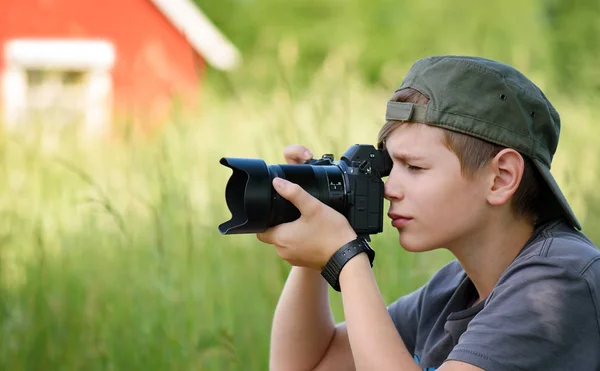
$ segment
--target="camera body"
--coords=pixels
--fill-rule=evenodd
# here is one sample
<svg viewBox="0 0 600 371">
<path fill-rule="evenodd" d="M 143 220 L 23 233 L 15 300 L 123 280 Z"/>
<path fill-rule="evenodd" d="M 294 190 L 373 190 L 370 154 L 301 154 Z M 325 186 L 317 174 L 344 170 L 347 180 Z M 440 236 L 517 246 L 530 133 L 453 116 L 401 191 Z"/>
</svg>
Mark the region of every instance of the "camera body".
<svg viewBox="0 0 600 371">
<path fill-rule="evenodd" d="M 372 145 L 362 145 L 358 144 L 350 147 L 343 155 L 340 160 L 336 162 L 332 154 L 325 154 L 321 159 L 308 161 L 305 163 L 315 166 L 338 166 L 343 175 L 343 184 L 333 182 L 329 182 L 329 189 L 332 194 L 341 192 L 345 200 L 346 207 L 340 211 L 344 214 L 357 235 L 365 237 L 369 235 L 379 233 L 383 231 L 384 184 L 381 178 L 388 175 L 391 168 L 391 161 L 385 151 L 375 149 Z"/>
<path fill-rule="evenodd" d="M 369 235 L 383 232 L 383 212 L 384 190 L 382 178 L 388 175 L 391 170 L 392 162 L 386 150 L 376 149 L 373 145 L 355 144 L 342 155 L 339 161 L 335 161 L 333 155 L 327 154 L 320 159 L 310 160 L 303 164 L 295 165 L 284 164 L 267 166 L 263 160 L 239 158 L 221 158 L 220 163 L 232 169 L 233 173 L 228 182 L 225 193 L 227 204 L 232 214 L 232 218 L 218 227 L 222 234 L 235 234 L 264 232 L 267 228 L 297 219 L 300 215 L 299 210 L 290 202 L 281 197 L 272 186 L 272 180 L 276 177 L 283 178 L 297 184 L 314 197 L 344 215 L 359 236 L 369 239 Z"/>
</svg>

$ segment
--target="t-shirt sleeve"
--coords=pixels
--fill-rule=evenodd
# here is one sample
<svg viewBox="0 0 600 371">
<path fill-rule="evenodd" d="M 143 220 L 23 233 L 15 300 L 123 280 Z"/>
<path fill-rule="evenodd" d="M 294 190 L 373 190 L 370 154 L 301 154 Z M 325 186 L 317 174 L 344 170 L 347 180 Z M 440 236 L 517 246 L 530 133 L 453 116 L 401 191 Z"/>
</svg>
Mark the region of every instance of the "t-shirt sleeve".
<svg viewBox="0 0 600 371">
<path fill-rule="evenodd" d="M 417 290 L 405 296 L 403 296 L 388 306 L 388 311 L 408 351 L 412 354 L 414 354 L 418 336 L 420 331 L 426 333 L 433 323 L 430 321 L 436 319 L 438 314 L 444 307 L 456 289 L 465 276 L 464 271 L 456 259 L 445 265 L 435 274 L 431 278 L 426 284 Z"/>
<path fill-rule="evenodd" d="M 399 298 L 388 306 L 388 311 L 396 328 L 402 339 L 408 351 L 413 355 L 414 352 L 416 341 L 417 328 L 419 321 L 420 304 L 424 287 L 421 288 L 405 296 Z"/>
<path fill-rule="evenodd" d="M 505 273 L 486 302 L 484 309 L 475 316 L 448 357 L 449 360 L 457 360 L 469 363 L 489 371 L 520 370 L 600 370 L 600 352 L 598 346 L 600 339 L 598 319 L 589 285 L 584 276 L 561 263 L 559 259 L 535 256 L 515 265 Z"/>
</svg>

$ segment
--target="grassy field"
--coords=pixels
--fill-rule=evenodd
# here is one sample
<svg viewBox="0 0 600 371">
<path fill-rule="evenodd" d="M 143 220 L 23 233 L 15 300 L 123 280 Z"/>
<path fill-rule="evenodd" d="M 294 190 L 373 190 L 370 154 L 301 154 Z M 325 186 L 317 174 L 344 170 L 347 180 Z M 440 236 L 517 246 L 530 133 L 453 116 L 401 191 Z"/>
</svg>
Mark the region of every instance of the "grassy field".
<svg viewBox="0 0 600 371">
<path fill-rule="evenodd" d="M 64 137 L 59 141 L 32 128 L 24 133 L 3 135 L 0 144 L 0 281 L 0 370 L 267 370 L 270 320 L 289 268 L 268 245 L 260 244 L 253 235 L 220 236 L 216 227 L 228 218 L 223 189 L 231 171 L 217 163 L 220 157 L 258 157 L 269 163 L 282 163 L 282 149 L 287 143 L 304 143 L 316 154 L 335 153 L 337 157 L 352 143 L 373 143 L 383 117 L 388 90 L 369 87 L 344 72 L 343 62 L 333 57 L 314 78 L 314 84 L 300 94 L 284 84 L 268 93 L 251 90 L 238 91 L 228 98 L 211 90 L 205 91 L 200 115 L 176 114 L 163 135 L 143 140 L 132 139 L 86 144 Z M 588 233 L 596 242 L 600 242 L 600 197 L 596 187 L 600 178 L 600 150 L 595 143 L 600 136 L 598 101 L 577 101 L 549 92 L 563 118 L 563 135 L 553 170 Z M 397 236 L 386 223 L 385 232 L 372 238 L 378 257 L 374 270 L 385 298 L 389 302 L 421 285 L 434 271 L 451 258 L 445 251 L 409 255 L 397 245 Z M 336 318 L 343 319 L 338 293 L 331 295 Z"/>
</svg>

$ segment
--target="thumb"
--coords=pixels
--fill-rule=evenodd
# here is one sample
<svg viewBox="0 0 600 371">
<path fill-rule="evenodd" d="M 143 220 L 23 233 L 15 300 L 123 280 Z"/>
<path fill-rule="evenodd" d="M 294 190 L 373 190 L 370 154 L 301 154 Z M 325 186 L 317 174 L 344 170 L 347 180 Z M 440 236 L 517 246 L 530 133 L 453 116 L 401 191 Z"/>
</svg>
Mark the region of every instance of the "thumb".
<svg viewBox="0 0 600 371">
<path fill-rule="evenodd" d="M 309 215 L 315 212 L 319 206 L 320 202 L 297 184 L 293 183 L 281 178 L 277 177 L 273 179 L 273 186 L 278 193 L 284 198 L 292 203 L 299 210 L 302 215 Z"/>
</svg>

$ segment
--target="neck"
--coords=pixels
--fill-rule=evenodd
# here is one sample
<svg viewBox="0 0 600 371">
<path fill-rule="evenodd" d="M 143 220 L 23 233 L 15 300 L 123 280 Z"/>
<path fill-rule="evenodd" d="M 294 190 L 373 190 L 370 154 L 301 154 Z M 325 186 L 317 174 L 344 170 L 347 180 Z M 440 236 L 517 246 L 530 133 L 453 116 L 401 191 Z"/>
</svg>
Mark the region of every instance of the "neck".
<svg viewBox="0 0 600 371">
<path fill-rule="evenodd" d="M 496 218 L 483 224 L 487 227 L 481 227 L 465 241 L 457 242 L 448 247 L 458 260 L 478 291 L 478 299 L 475 303 L 487 298 L 502 274 L 515 258 L 532 235 L 534 229 L 532 225 L 524 220 L 511 218 Z"/>
</svg>

